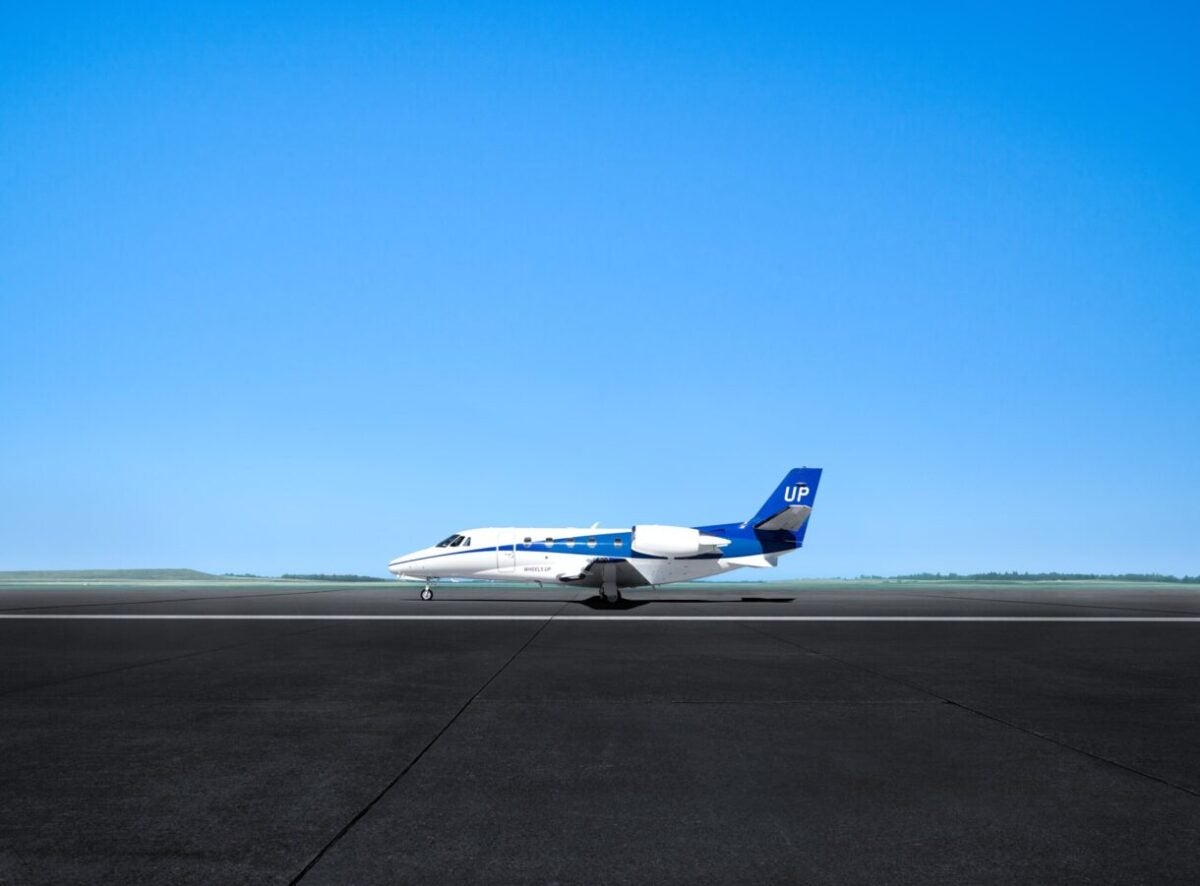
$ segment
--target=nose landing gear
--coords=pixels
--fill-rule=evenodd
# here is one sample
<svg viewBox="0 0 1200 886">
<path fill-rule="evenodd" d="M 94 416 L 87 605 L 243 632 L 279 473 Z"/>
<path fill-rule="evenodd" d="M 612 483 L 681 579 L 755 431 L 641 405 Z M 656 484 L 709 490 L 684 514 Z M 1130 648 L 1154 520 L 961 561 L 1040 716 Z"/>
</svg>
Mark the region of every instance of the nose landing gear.
<svg viewBox="0 0 1200 886">
<path fill-rule="evenodd" d="M 433 597 L 433 592 L 430 584 L 427 580 L 420 594 L 421 599 L 424 601 L 430 601 Z"/>
</svg>

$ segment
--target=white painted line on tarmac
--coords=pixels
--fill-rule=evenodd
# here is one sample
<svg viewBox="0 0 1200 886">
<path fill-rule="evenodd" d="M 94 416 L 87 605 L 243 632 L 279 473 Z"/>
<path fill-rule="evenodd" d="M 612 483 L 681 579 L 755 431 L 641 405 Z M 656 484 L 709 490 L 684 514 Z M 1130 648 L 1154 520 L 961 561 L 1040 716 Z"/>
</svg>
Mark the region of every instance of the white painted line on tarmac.
<svg viewBox="0 0 1200 886">
<path fill-rule="evenodd" d="M 846 622 L 879 623 L 1200 623 L 1200 616 L 933 616 L 909 615 L 797 615 L 775 616 L 725 615 L 633 615 L 627 614 L 589 615 L 475 614 L 201 614 L 179 613 L 0 613 L 0 620 L 27 621 L 302 621 L 400 622 L 445 621 L 453 622 L 524 621 L 615 622 Z"/>
</svg>

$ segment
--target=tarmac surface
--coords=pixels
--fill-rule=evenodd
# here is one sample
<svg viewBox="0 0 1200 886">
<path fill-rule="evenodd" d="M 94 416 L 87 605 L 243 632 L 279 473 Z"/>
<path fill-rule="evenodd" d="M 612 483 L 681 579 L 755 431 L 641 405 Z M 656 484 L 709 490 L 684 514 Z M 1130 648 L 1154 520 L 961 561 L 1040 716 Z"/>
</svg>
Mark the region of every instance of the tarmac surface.
<svg viewBox="0 0 1200 886">
<path fill-rule="evenodd" d="M 411 586 L 183 583 L 0 584 L 0 883 L 707 883 L 1200 883 L 1200 592 L 1177 586 L 768 585 L 631 593 L 624 608 L 600 609 L 572 593 L 440 587 L 435 601 L 422 604 Z"/>
</svg>

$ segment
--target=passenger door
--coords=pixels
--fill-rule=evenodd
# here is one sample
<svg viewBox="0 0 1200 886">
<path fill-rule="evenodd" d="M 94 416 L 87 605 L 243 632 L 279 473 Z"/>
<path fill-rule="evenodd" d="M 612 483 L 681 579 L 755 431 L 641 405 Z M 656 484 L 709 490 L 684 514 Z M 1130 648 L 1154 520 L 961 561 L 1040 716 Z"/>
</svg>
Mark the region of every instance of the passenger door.
<svg viewBox="0 0 1200 886">
<path fill-rule="evenodd" d="M 515 570 L 516 562 L 516 542 L 509 544 L 498 544 L 497 549 L 497 570 L 511 572 Z"/>
</svg>

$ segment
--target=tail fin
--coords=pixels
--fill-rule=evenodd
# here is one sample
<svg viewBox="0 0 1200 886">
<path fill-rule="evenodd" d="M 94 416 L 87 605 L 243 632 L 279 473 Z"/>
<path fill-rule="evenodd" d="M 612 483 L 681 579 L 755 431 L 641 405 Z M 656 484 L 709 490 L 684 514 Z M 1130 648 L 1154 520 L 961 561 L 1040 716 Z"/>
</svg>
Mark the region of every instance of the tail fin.
<svg viewBox="0 0 1200 886">
<path fill-rule="evenodd" d="M 775 491 L 752 518 L 745 525 L 760 531 L 789 531 L 795 535 L 797 542 L 802 541 L 815 498 L 822 471 L 818 468 L 795 468 L 790 471 Z"/>
</svg>

